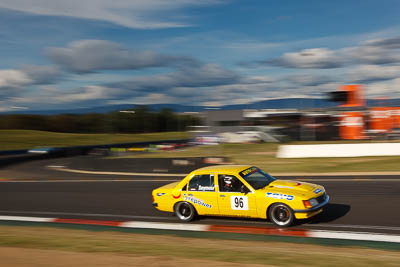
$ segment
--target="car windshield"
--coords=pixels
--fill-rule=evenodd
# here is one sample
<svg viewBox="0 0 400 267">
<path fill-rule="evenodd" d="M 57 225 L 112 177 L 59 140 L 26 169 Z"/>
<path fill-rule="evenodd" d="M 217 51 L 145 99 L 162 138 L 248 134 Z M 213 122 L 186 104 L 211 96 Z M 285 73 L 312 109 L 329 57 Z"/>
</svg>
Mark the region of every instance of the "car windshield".
<svg viewBox="0 0 400 267">
<path fill-rule="evenodd" d="M 260 169 L 256 167 L 252 167 L 240 172 L 241 177 L 247 181 L 255 190 L 263 188 L 270 184 L 272 182 L 276 180 L 275 178 L 266 173 Z"/>
</svg>

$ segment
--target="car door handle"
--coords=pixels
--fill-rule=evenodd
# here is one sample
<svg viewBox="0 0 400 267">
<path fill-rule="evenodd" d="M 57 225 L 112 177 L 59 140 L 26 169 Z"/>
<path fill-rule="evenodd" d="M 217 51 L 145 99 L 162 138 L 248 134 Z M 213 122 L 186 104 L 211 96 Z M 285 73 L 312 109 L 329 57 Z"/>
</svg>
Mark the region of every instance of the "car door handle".
<svg viewBox="0 0 400 267">
<path fill-rule="evenodd" d="M 225 197 L 225 195 L 220 195 L 220 197 Z"/>
<path fill-rule="evenodd" d="M 188 194 L 190 196 L 194 196 L 192 194 Z"/>
</svg>

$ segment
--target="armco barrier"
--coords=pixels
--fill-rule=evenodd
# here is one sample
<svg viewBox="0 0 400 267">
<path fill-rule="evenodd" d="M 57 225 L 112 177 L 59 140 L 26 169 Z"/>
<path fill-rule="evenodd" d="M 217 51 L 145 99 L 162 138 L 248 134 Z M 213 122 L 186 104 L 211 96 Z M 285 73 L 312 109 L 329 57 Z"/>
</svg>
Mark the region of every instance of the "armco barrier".
<svg viewBox="0 0 400 267">
<path fill-rule="evenodd" d="M 92 151 L 96 149 L 108 149 L 112 147 L 122 148 L 123 147 L 143 147 L 148 146 L 151 144 L 157 145 L 158 144 L 186 143 L 190 141 L 189 139 L 180 139 L 176 140 L 151 141 L 130 143 L 109 144 L 99 145 L 81 146 L 63 147 L 59 147 L 52 151 L 48 153 L 44 154 L 32 154 L 27 152 L 27 150 L 18 150 L 0 151 L 0 168 L 6 166 L 32 160 L 37 160 L 50 158 L 65 157 L 69 157 L 81 155 L 85 155 Z"/>
<path fill-rule="evenodd" d="M 325 144 L 303 145 L 283 145 L 279 147 L 277 154 L 277 158 L 302 158 L 325 157 L 353 157 L 376 156 L 400 156 L 400 143 L 361 143 L 359 144 Z"/>
</svg>

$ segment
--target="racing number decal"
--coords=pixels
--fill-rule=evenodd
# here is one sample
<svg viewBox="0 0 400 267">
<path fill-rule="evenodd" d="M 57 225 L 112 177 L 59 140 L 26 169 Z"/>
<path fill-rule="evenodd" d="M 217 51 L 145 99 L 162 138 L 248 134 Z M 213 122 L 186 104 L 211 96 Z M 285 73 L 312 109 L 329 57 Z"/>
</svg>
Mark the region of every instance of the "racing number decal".
<svg viewBox="0 0 400 267">
<path fill-rule="evenodd" d="M 231 209 L 234 210 L 248 210 L 248 200 L 247 196 L 231 196 Z"/>
</svg>

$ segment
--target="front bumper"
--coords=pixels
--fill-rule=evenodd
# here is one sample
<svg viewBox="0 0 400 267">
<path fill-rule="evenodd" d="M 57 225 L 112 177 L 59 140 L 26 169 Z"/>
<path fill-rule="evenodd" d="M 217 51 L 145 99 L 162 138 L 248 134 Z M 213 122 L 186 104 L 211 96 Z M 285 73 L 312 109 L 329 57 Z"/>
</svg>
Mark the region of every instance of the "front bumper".
<svg viewBox="0 0 400 267">
<path fill-rule="evenodd" d="M 158 204 L 155 202 L 153 202 L 152 205 L 154 207 L 158 207 Z"/>
<path fill-rule="evenodd" d="M 319 208 L 321 209 L 315 211 L 309 212 L 298 213 L 294 213 L 295 218 L 298 219 L 307 219 L 313 217 L 318 214 L 322 212 L 323 210 L 323 208 Z"/>
<path fill-rule="evenodd" d="M 293 210 L 294 213 L 309 213 L 320 210 L 323 207 L 327 204 L 328 204 L 330 198 L 329 195 L 326 195 L 326 197 L 324 201 L 313 207 L 308 209 L 303 209 Z"/>
</svg>

